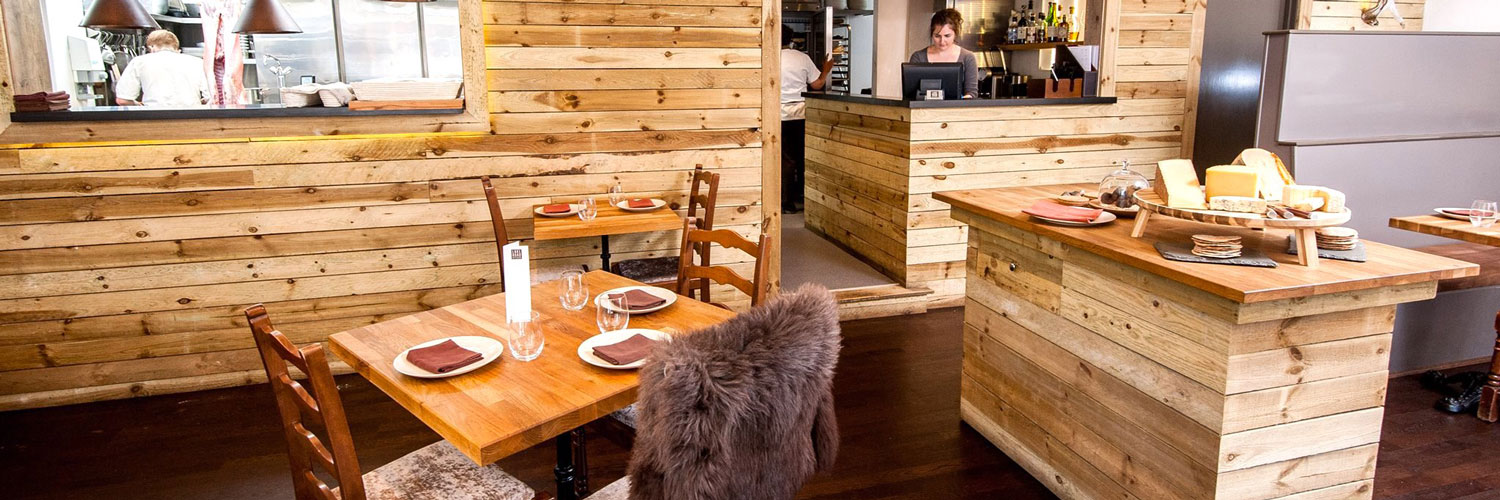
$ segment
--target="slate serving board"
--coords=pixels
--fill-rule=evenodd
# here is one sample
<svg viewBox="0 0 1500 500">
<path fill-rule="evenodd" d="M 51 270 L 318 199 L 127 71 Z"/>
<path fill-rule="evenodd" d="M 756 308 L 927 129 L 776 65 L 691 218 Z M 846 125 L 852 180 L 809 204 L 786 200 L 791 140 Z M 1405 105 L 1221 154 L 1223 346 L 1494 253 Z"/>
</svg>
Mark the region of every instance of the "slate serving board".
<svg viewBox="0 0 1500 500">
<path fill-rule="evenodd" d="M 1367 261 L 1365 246 L 1363 241 L 1358 241 L 1352 250 L 1331 250 L 1318 248 L 1318 256 L 1321 258 L 1362 263 Z M 1288 248 L 1287 253 L 1291 255 L 1297 255 L 1297 244 L 1295 235 L 1288 236 Z"/>
<path fill-rule="evenodd" d="M 1185 262 L 1256 267 L 1276 268 L 1278 264 L 1258 250 L 1251 248 L 1243 248 L 1241 257 L 1224 259 L 1198 256 L 1192 253 L 1193 243 L 1156 242 L 1153 247 L 1164 257 L 1169 260 Z"/>
</svg>

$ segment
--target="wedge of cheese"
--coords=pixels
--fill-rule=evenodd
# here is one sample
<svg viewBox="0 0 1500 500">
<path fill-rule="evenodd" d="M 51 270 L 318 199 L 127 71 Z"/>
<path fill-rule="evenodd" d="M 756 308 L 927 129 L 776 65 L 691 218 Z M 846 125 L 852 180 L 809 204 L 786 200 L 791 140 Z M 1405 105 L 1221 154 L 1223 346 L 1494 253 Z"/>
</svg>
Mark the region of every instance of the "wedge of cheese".
<svg viewBox="0 0 1500 500">
<path fill-rule="evenodd" d="M 1169 207 L 1189 209 L 1207 209 L 1204 193 L 1200 186 L 1196 172 L 1191 160 L 1183 159 L 1175 159 L 1158 162 L 1157 178 L 1153 186 L 1154 191 Z"/>
<path fill-rule="evenodd" d="M 1341 192 L 1330 188 L 1318 186 L 1296 185 L 1284 187 L 1282 203 L 1291 207 L 1310 211 L 1315 210 L 1332 213 L 1342 213 L 1345 209 L 1345 195 Z"/>
<path fill-rule="evenodd" d="M 1261 214 L 1265 213 L 1267 209 L 1267 204 L 1266 200 L 1255 197 L 1223 196 L 1218 196 L 1209 198 L 1209 210 Z"/>
<path fill-rule="evenodd" d="M 1346 210 L 1345 204 L 1346 200 L 1345 194 L 1339 191 L 1328 188 L 1319 188 L 1316 193 L 1316 196 L 1323 199 L 1323 206 L 1319 211 L 1333 213 L 1340 213 Z"/>
<path fill-rule="evenodd" d="M 1257 198 L 1261 197 L 1261 170 L 1256 167 L 1241 165 L 1221 165 L 1208 168 L 1205 177 L 1206 193 L 1208 198 L 1223 196 L 1231 196 Z"/>
<path fill-rule="evenodd" d="M 1258 196 L 1269 201 L 1281 201 L 1284 186 L 1295 184 L 1289 172 L 1277 155 L 1266 150 L 1257 148 L 1251 148 L 1243 151 L 1231 164 L 1236 165 L 1243 165 L 1256 168 L 1260 171 L 1260 192 Z"/>
</svg>

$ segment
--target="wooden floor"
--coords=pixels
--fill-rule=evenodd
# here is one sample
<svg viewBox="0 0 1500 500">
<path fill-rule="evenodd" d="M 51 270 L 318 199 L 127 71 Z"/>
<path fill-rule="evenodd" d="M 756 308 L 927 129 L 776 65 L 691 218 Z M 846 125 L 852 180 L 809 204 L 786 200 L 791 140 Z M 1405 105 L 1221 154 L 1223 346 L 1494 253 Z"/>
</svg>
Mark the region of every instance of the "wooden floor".
<svg viewBox="0 0 1500 500">
<path fill-rule="evenodd" d="M 0 495 L 6 498 L 195 499 L 250 499 L 291 498 L 290 482 L 273 400 L 265 385 L 240 388 L 0 414 Z M 1053 498 L 1040 484 L 957 419 L 961 313 L 957 308 L 917 316 L 845 322 L 845 345 L 835 384 L 843 441 L 836 471 L 808 483 L 800 497 L 818 499 L 851 498 Z M 1374 496 L 1397 499 L 1500 499 L 1500 428 L 1467 416 L 1449 416 L 1430 409 L 1433 398 L 1410 377 L 1391 381 Z M 437 439 L 436 435 L 358 376 L 345 376 L 340 382 L 361 464 L 368 470 Z M 500 462 L 505 469 L 536 487 L 550 490 L 552 447 L 539 446 Z M 620 477 L 629 453 L 603 439 L 590 440 L 590 471 L 596 487 Z"/>
</svg>

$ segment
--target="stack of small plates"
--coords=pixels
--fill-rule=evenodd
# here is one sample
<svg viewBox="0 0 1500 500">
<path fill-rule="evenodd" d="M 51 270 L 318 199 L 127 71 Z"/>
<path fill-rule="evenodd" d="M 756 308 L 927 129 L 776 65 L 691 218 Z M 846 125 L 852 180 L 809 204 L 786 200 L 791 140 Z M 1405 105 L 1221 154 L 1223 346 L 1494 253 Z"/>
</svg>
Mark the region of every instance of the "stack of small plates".
<svg viewBox="0 0 1500 500">
<path fill-rule="evenodd" d="M 1242 250 L 1241 237 L 1237 236 L 1211 235 L 1192 235 L 1194 246 L 1192 253 L 1197 256 L 1224 259 L 1233 258 L 1241 256 Z"/>
<path fill-rule="evenodd" d="M 1320 229 L 1316 233 L 1317 247 L 1326 250 L 1352 250 L 1357 244 L 1359 240 L 1357 231 L 1353 229 L 1344 227 L 1329 227 Z"/>
</svg>

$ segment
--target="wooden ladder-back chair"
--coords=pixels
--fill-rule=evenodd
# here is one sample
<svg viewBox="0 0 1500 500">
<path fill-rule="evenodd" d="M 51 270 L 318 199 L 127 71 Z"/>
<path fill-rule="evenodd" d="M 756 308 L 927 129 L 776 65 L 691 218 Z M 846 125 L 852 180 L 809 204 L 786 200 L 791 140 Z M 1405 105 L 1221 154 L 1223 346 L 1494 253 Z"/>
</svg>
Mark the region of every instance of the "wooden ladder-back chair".
<svg viewBox="0 0 1500 500">
<path fill-rule="evenodd" d="M 701 164 L 694 168 L 690 181 L 690 192 L 687 202 L 686 217 L 697 220 L 696 227 L 703 230 L 713 230 L 720 174 L 705 170 Z M 681 256 L 665 256 L 654 258 L 634 259 L 616 262 L 611 267 L 611 272 L 621 276 L 645 283 L 660 286 L 669 286 L 675 282 Z M 695 249 L 698 261 L 706 265 L 709 261 L 708 244 Z"/>
<path fill-rule="evenodd" d="M 273 327 L 264 306 L 258 304 L 244 310 L 275 396 L 287 444 L 295 495 L 298 500 L 330 500 L 476 498 L 529 500 L 537 495 L 525 484 L 494 466 L 476 466 L 445 440 L 433 443 L 362 476 L 342 403 L 324 349 L 317 343 L 298 348 Z M 337 486 L 331 487 L 316 475 L 314 464 L 337 481 Z M 295 367 L 306 375 L 306 384 L 293 379 L 287 365 Z M 321 428 L 327 436 L 326 441 L 312 432 L 312 428 Z M 431 485 L 443 485 L 444 491 L 431 491 Z"/>
<path fill-rule="evenodd" d="M 681 295 L 692 297 L 692 291 L 697 290 L 696 300 L 713 303 L 709 292 L 713 283 L 731 285 L 750 297 L 752 307 L 760 305 L 766 297 L 767 291 L 765 280 L 768 264 L 767 253 L 772 238 L 762 232 L 757 243 L 752 243 L 729 229 L 708 230 L 696 229 L 692 218 L 685 219 L 676 290 Z M 693 249 L 701 246 L 705 253 L 712 244 L 740 250 L 754 257 L 754 279 L 747 279 L 725 266 L 716 266 L 706 261 L 701 265 L 692 262 L 691 255 Z"/>
<path fill-rule="evenodd" d="M 498 262 L 503 264 L 503 247 L 510 242 L 504 223 L 497 196 L 489 176 L 481 176 L 481 181 L 491 219 L 496 242 Z M 502 294 L 505 290 L 505 284 L 502 277 L 499 282 Z"/>
</svg>

